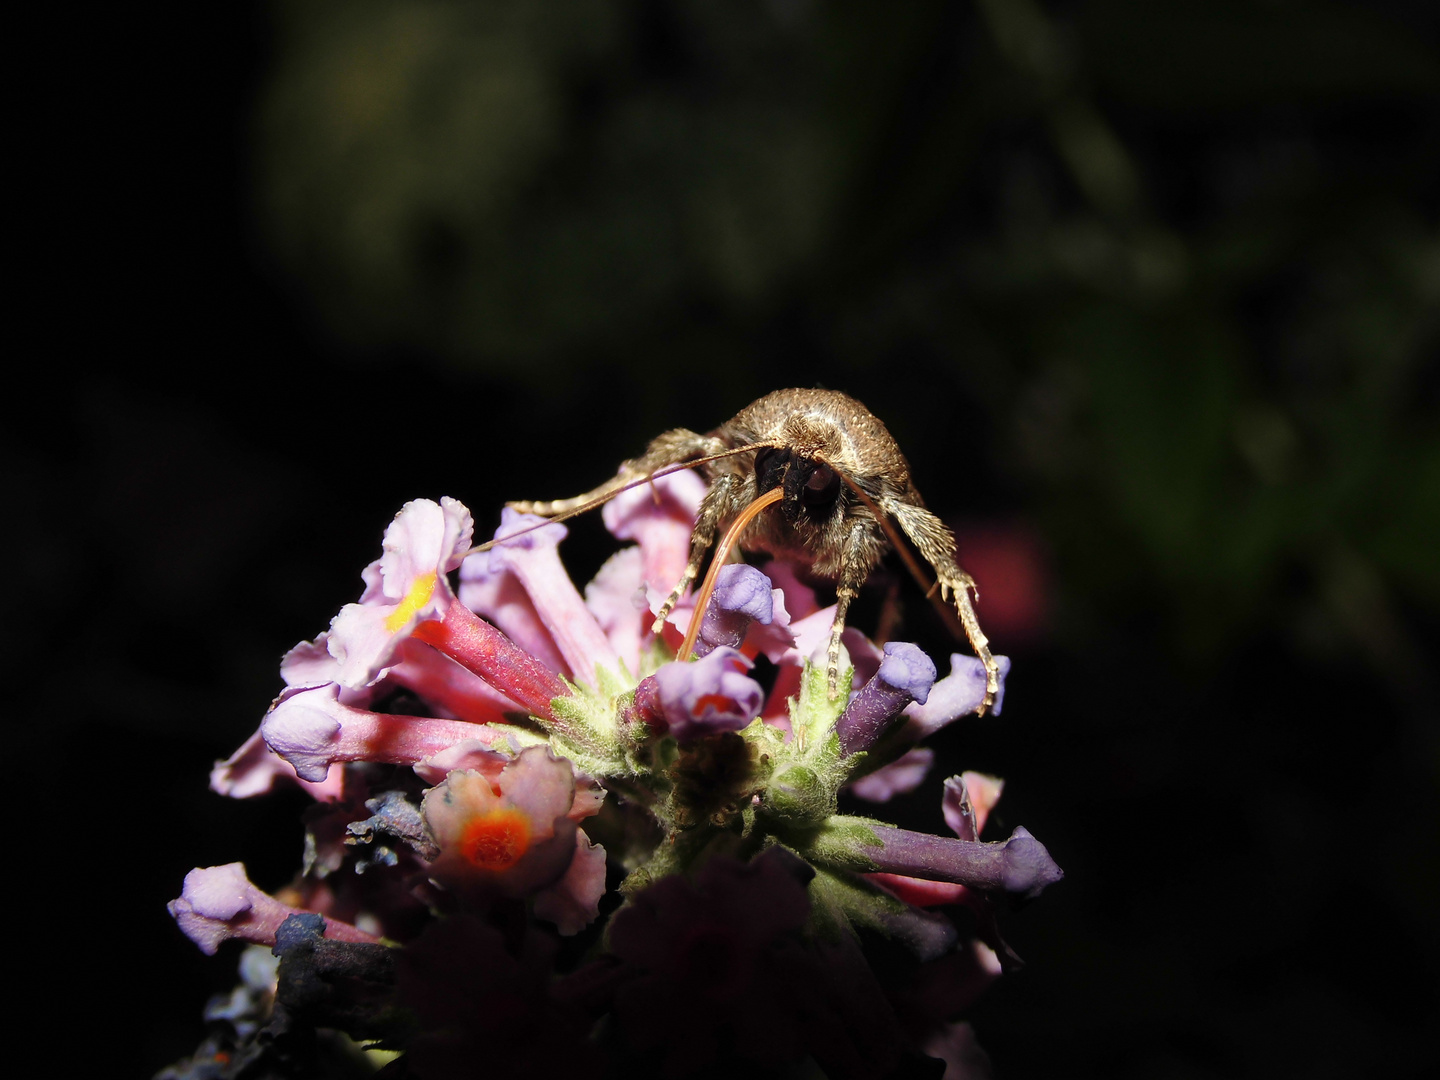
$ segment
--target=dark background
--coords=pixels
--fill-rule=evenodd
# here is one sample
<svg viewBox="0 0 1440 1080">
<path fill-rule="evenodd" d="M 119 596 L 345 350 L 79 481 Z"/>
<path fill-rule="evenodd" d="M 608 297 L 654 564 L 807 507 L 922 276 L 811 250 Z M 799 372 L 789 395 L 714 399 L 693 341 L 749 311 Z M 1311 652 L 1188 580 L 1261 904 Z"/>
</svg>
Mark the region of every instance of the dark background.
<svg viewBox="0 0 1440 1080">
<path fill-rule="evenodd" d="M 891 426 L 931 506 L 957 528 L 992 641 L 1015 660 L 1004 717 L 956 725 L 937 741 L 945 772 L 977 767 L 1009 778 L 998 824 L 1031 828 L 1069 874 L 1005 927 L 1030 967 L 996 986 L 970 1016 L 1000 1076 L 1205 1077 L 1407 1075 L 1433 1058 L 1437 970 L 1437 632 L 1440 625 L 1440 347 L 1440 22 L 1431 3 L 1246 2 L 554 4 L 336 3 L 116 8 L 29 37 L 13 117 L 24 194 L 11 209 L 21 252 L 4 484 L 12 517 L 5 649 L 15 721 L 11 886 L 41 1016 L 103 1041 L 102 1073 L 144 1076 L 194 1048 L 205 995 L 233 982 L 233 956 L 202 958 L 164 913 L 188 868 L 243 859 L 259 885 L 278 887 L 300 862 L 300 796 L 232 803 L 206 791 L 207 769 L 252 731 L 278 686 L 277 657 L 353 598 L 385 524 L 407 498 L 455 495 L 492 529 L 503 499 L 574 495 L 671 425 L 708 429 L 771 388 L 820 384 L 854 393 Z M 608 550 L 598 521 L 576 523 L 567 550 L 582 581 Z M 905 635 L 941 655 L 953 646 L 907 584 Z M 885 813 L 939 828 L 937 783 Z"/>
</svg>

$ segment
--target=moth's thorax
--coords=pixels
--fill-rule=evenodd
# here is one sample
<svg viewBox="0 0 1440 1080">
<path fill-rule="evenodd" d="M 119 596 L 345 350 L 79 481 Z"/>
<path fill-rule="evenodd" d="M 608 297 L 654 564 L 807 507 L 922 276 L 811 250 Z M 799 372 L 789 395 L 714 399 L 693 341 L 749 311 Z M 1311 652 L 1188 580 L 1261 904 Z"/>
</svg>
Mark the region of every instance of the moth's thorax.
<svg viewBox="0 0 1440 1080">
<path fill-rule="evenodd" d="M 826 462 L 842 467 L 853 467 L 855 455 L 846 433 L 833 416 L 805 412 L 788 416 L 783 422 L 781 441 L 799 457 Z"/>
</svg>

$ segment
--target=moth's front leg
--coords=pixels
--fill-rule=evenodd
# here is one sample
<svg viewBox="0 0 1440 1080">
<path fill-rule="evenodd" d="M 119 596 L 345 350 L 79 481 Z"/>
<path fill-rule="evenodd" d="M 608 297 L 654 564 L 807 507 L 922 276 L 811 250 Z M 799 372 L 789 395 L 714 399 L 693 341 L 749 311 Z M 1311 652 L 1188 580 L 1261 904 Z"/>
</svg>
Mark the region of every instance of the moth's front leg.
<svg viewBox="0 0 1440 1080">
<path fill-rule="evenodd" d="M 736 475 L 723 473 L 714 480 L 702 501 L 692 533 L 689 560 L 681 578 L 659 609 L 651 632 L 659 635 L 667 617 L 697 577 L 706 555 L 715 540 L 721 521 L 744 506 L 744 482 Z M 704 613 L 694 612 L 691 618 L 701 618 Z"/>
<path fill-rule="evenodd" d="M 668 466 L 681 464 L 688 460 L 722 452 L 728 447 L 716 437 L 701 435 L 687 429 L 673 429 L 657 437 L 649 443 L 644 454 L 623 463 L 616 476 L 586 493 L 567 499 L 547 501 L 510 501 L 507 506 L 520 512 L 545 517 L 553 517 L 573 511 L 592 503 L 602 502 L 616 494 L 626 485 Z"/>
<path fill-rule="evenodd" d="M 869 523 L 857 522 L 851 527 L 842 550 L 840 568 L 836 584 L 836 611 L 833 619 L 827 652 L 827 687 L 830 700 L 837 700 L 840 695 L 839 678 L 839 661 L 841 642 L 849 606 L 879 560 L 881 550 L 875 539 L 875 531 Z"/>
<path fill-rule="evenodd" d="M 936 572 L 942 597 L 948 599 L 952 597 L 969 643 L 986 671 L 986 692 L 978 712 L 982 714 L 992 706 L 999 691 L 999 669 L 989 649 L 988 640 L 980 627 L 972 600 L 972 593 L 976 592 L 974 579 L 956 564 L 954 535 L 937 517 L 922 506 L 896 499 L 882 500 L 882 506 L 899 525 Z"/>
</svg>

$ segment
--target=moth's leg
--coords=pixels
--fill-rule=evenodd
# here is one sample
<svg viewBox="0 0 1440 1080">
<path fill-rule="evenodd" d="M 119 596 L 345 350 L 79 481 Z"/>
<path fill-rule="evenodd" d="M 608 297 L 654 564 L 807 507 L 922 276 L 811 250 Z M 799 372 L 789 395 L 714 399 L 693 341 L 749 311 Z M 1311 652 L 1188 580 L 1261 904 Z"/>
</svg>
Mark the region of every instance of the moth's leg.
<svg viewBox="0 0 1440 1080">
<path fill-rule="evenodd" d="M 514 501 L 506 504 L 517 511 L 544 517 L 551 517 L 570 512 L 593 502 L 606 501 L 626 485 L 659 469 L 695 458 L 723 452 L 727 447 L 718 438 L 701 435 L 687 429 L 674 429 L 654 438 L 640 457 L 623 462 L 616 476 L 586 493 L 572 498 L 549 501 Z"/>
<path fill-rule="evenodd" d="M 714 480 L 701 503 L 692 533 L 689 559 L 681 578 L 658 611 L 651 632 L 659 635 L 667 617 L 697 577 L 706 555 L 715 540 L 721 520 L 744 507 L 735 505 L 744 495 L 744 484 L 741 478 L 733 474 L 723 473 Z M 698 612 L 691 616 L 698 619 L 703 614 Z"/>
<path fill-rule="evenodd" d="M 879 558 L 881 550 L 874 538 L 874 528 L 857 522 L 847 537 L 841 558 L 840 569 L 836 584 L 837 601 L 827 651 L 827 687 L 830 700 L 837 700 L 840 695 L 839 678 L 839 661 L 841 642 L 849 605 L 869 576 Z"/>
<path fill-rule="evenodd" d="M 998 667 L 989 649 L 988 640 L 980 627 L 972 601 L 972 593 L 978 595 L 973 578 L 956 564 L 954 535 L 939 519 L 922 506 L 896 499 L 886 499 L 881 502 L 882 508 L 895 520 L 936 572 L 942 598 L 950 599 L 951 594 L 969 643 L 984 666 L 986 674 L 986 693 L 978 712 L 982 714 L 992 706 L 999 691 L 999 674 Z"/>
</svg>

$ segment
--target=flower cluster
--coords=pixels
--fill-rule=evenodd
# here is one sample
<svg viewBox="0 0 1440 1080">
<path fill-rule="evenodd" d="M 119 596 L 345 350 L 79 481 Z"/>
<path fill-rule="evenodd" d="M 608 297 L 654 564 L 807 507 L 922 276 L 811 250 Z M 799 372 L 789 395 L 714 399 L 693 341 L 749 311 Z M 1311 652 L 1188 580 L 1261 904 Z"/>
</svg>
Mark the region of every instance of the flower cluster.
<svg viewBox="0 0 1440 1080">
<path fill-rule="evenodd" d="M 704 611 L 683 600 L 653 634 L 654 613 L 685 564 L 702 481 L 682 471 L 612 500 L 603 514 L 612 534 L 635 543 L 614 555 L 581 594 L 557 554 L 566 528 L 506 510 L 493 547 L 472 553 L 472 515 L 455 500 L 408 502 L 385 533 L 382 556 L 363 571 L 364 591 L 312 642 L 298 644 L 280 663 L 285 686 L 250 739 L 210 777 L 216 792 L 244 799 L 290 783 L 313 795 L 302 873 L 275 897 L 250 884 L 241 863 L 193 870 L 170 908 L 181 929 L 209 954 L 231 937 L 271 949 L 280 959 L 272 1016 L 167 1072 L 173 1076 L 224 1076 L 263 1052 L 302 1072 L 317 1029 L 334 1029 L 392 1053 L 387 1075 L 433 1078 L 582 1067 L 595 1074 L 716 1075 L 736 1071 L 878 1077 L 921 1057 L 975 1052 L 956 1016 L 1015 957 L 998 934 L 997 901 L 1030 899 L 1062 875 L 1042 845 L 1020 827 L 1000 842 L 979 839 L 1002 784 L 973 772 L 943 782 L 943 807 L 953 838 L 915 832 L 838 811 L 841 790 L 878 803 L 921 783 L 934 756 L 919 741 L 980 707 L 986 684 L 980 661 L 957 653 L 945 678 L 914 644 L 877 646 L 849 627 L 844 633 L 846 694 L 831 699 L 823 669 L 832 614 L 783 564 L 726 566 Z M 696 659 L 675 660 L 676 645 L 698 618 Z M 866 957 L 876 947 L 910 959 L 876 968 Z M 769 688 L 752 676 L 763 655 Z"/>
</svg>

